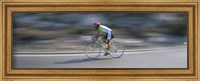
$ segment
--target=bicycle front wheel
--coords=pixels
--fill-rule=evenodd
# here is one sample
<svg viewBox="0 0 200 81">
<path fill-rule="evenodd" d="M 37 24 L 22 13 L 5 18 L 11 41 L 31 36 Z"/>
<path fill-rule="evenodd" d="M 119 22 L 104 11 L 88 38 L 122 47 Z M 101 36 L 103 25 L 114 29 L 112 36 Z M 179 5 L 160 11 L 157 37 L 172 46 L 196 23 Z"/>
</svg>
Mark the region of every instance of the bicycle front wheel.
<svg viewBox="0 0 200 81">
<path fill-rule="evenodd" d="M 101 53 L 101 49 L 99 45 L 95 43 L 91 43 L 87 45 L 85 49 L 85 53 L 87 57 L 91 59 L 95 59 L 99 57 Z"/>
<path fill-rule="evenodd" d="M 111 48 L 110 53 L 111 51 L 110 55 L 111 57 L 116 58 L 120 58 L 124 53 L 124 49 L 125 49 L 123 45 L 119 43 L 115 42 L 111 44 Z"/>
</svg>

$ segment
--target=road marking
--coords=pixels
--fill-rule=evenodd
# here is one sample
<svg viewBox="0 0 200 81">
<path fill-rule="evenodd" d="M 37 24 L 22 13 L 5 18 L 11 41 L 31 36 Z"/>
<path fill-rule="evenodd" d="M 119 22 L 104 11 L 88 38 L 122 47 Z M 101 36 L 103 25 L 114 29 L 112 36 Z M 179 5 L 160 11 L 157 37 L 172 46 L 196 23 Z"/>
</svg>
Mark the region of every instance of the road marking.
<svg viewBox="0 0 200 81">
<path fill-rule="evenodd" d="M 87 56 L 84 54 L 33 54 L 29 53 L 31 54 L 16 54 L 13 56 L 18 57 L 53 57 L 58 56 L 56 57 L 60 56 L 58 57 L 67 56 Z M 150 53 L 157 52 L 161 52 L 172 51 L 173 49 L 169 50 L 154 50 L 144 51 L 130 52 L 126 52 L 125 50 L 124 54 L 126 55 L 135 54 Z M 102 52 L 101 55 L 105 53 L 103 52 Z M 94 53 L 93 55 L 95 55 Z"/>
<path fill-rule="evenodd" d="M 45 54 L 32 54 L 26 55 L 22 54 L 13 55 L 16 57 L 47 57 L 47 56 L 51 57 L 52 55 L 52 57 L 57 56 L 85 56 L 85 54 L 49 54 L 51 55 Z"/>
<path fill-rule="evenodd" d="M 31 53 L 25 53 L 21 52 L 23 53 L 16 53 L 12 56 L 17 57 L 49 57 L 47 56 L 51 57 L 60 56 L 58 57 L 67 56 L 86 56 L 84 52 L 80 52 L 83 54 L 77 53 L 72 53 L 58 52 L 49 52 L 39 53 L 35 52 Z M 176 47 L 166 47 L 165 49 L 163 48 L 159 48 L 152 50 L 137 50 L 135 51 L 125 50 L 124 55 L 137 54 L 149 53 L 158 52 L 165 52 L 174 50 L 178 50 L 173 48 L 178 48 L 179 46 Z M 101 55 L 105 53 L 103 51 Z M 185 46 L 182 48 L 186 48 L 187 49 Z M 93 55 L 95 55 L 94 53 Z"/>
</svg>

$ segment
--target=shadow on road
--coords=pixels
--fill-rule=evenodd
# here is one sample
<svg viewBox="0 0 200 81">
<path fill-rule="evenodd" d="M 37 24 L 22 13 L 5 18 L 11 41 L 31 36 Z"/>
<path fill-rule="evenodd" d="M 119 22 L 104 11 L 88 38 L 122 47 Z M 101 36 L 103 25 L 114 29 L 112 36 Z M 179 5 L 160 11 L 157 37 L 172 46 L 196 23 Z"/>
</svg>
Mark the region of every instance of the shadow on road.
<svg viewBox="0 0 200 81">
<path fill-rule="evenodd" d="M 83 59 L 75 59 L 62 62 L 57 62 L 53 64 L 65 64 L 74 63 L 78 63 L 89 62 L 101 60 L 108 60 L 112 58 L 102 58 L 92 59 L 87 58 Z"/>
</svg>

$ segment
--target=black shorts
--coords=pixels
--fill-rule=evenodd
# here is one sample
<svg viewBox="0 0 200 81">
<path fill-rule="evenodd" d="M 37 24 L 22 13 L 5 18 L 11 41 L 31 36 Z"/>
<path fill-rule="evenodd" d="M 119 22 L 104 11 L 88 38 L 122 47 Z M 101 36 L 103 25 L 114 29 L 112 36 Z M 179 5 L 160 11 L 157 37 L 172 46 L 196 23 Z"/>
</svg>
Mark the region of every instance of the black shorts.
<svg viewBox="0 0 200 81">
<path fill-rule="evenodd" d="M 111 31 L 111 39 L 115 38 L 114 37 L 114 35 Z M 104 37 L 106 40 L 108 35 L 108 34 L 107 33 Z"/>
</svg>

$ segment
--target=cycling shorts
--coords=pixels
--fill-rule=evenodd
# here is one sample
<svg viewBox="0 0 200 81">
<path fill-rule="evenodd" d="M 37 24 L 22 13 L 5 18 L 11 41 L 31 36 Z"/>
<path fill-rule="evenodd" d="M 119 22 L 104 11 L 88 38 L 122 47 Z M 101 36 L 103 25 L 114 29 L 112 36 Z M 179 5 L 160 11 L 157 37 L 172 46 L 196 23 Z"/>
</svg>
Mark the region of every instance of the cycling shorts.
<svg viewBox="0 0 200 81">
<path fill-rule="evenodd" d="M 110 40 L 114 38 L 114 34 L 112 32 L 108 32 L 105 36 L 104 38 L 108 40 Z"/>
</svg>

